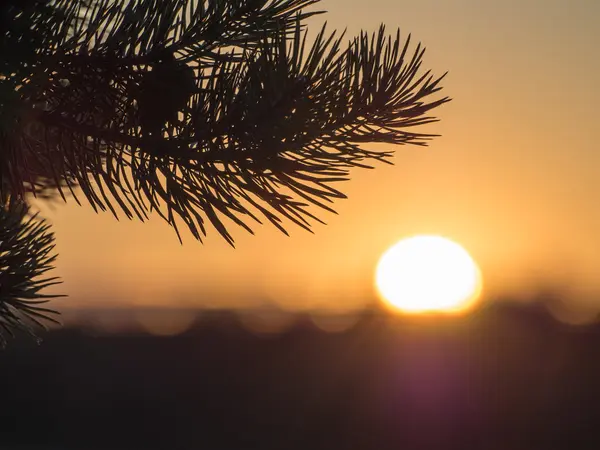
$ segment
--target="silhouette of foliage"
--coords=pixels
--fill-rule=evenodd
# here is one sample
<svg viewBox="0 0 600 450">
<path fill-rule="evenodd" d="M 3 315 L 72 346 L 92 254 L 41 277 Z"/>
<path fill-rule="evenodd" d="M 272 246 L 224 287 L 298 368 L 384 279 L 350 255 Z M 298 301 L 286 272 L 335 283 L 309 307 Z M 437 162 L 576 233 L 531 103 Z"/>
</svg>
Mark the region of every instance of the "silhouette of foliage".
<svg viewBox="0 0 600 450">
<path fill-rule="evenodd" d="M 428 113 L 450 99 L 436 98 L 442 78 L 421 69 L 424 47 L 410 48 L 410 35 L 402 42 L 400 30 L 388 36 L 383 25 L 373 34 L 362 33 L 345 44 L 345 35 L 323 28 L 309 44 L 305 20 L 323 12 L 310 10 L 319 0 L 29 0 L 25 2 L 10 1 L 3 8 L 0 28 L 0 113 L 1 193 L 25 201 L 28 195 L 83 198 L 95 209 L 145 221 L 154 210 L 178 232 L 182 222 L 195 238 L 202 241 L 210 224 L 231 246 L 234 242 L 229 230 L 232 224 L 253 232 L 250 223 L 267 220 L 287 235 L 284 220 L 310 231 L 312 222 L 321 220 L 311 211 L 315 207 L 334 212 L 330 203 L 345 195 L 332 186 L 348 178 L 351 167 L 370 167 L 374 161 L 389 162 L 392 152 L 365 149 L 369 143 L 426 145 L 434 135 L 415 131 L 415 127 L 437 121 Z"/>
<path fill-rule="evenodd" d="M 28 217 L 28 209 L 25 204 L 9 200 L 4 203 L 4 207 L 0 209 L 0 345 L 4 346 L 8 337 L 13 336 L 15 330 L 32 333 L 31 325 L 44 326 L 46 322 L 58 323 L 52 316 L 57 313 L 42 306 L 51 299 L 60 296 L 39 293 L 42 289 L 58 283 L 57 278 L 40 278 L 51 269 L 56 256 L 50 254 L 54 247 L 54 236 L 49 231 L 49 225 L 36 219 L 36 215 Z"/>
</svg>

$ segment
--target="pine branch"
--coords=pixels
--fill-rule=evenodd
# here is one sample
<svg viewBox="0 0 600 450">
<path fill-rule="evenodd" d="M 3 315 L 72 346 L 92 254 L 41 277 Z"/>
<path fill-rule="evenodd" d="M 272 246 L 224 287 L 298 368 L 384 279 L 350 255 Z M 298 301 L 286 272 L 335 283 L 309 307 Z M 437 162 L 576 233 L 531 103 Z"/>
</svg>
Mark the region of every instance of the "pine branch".
<svg viewBox="0 0 600 450">
<path fill-rule="evenodd" d="M 51 254 L 54 247 L 54 236 L 49 231 L 49 225 L 40 220 L 36 220 L 36 216 L 28 217 L 26 206 L 22 202 L 7 201 L 0 210 L 0 346 L 6 345 L 8 338 L 14 336 L 16 332 L 24 332 L 35 337 L 35 328 L 45 328 L 48 322 L 58 323 L 54 316 L 58 313 L 43 306 L 52 298 L 63 296 L 43 294 L 39 291 L 60 283 L 57 277 L 43 277 L 51 268 L 57 256 Z"/>
<path fill-rule="evenodd" d="M 19 66 L 5 77 L 7 95 L 16 105 L 1 146 L 7 149 L 2 175 L 13 195 L 22 195 L 49 185 L 65 196 L 80 191 L 93 208 L 144 220 L 154 210 L 176 229 L 181 220 L 199 241 L 206 235 L 208 222 L 233 246 L 229 227 L 231 222 L 251 232 L 250 222 L 268 221 L 287 234 L 284 219 L 310 231 L 312 222 L 321 220 L 312 213 L 312 205 L 333 212 L 332 201 L 345 196 L 331 185 L 348 178 L 351 167 L 372 167 L 373 161 L 389 162 L 392 151 L 378 152 L 363 147 L 370 143 L 426 145 L 435 135 L 417 132 L 416 127 L 436 121 L 429 113 L 450 99 L 438 96 L 441 79 L 422 69 L 423 47 L 410 48 L 410 36 L 402 43 L 400 31 L 388 36 L 383 26 L 373 35 L 362 33 L 345 47 L 342 34 L 328 33 L 324 27 L 309 47 L 303 21 L 316 13 L 303 11 L 316 0 L 161 0 L 99 0 L 88 5 L 82 1 L 58 0 L 52 3 L 58 13 L 30 13 L 37 62 Z"/>
</svg>

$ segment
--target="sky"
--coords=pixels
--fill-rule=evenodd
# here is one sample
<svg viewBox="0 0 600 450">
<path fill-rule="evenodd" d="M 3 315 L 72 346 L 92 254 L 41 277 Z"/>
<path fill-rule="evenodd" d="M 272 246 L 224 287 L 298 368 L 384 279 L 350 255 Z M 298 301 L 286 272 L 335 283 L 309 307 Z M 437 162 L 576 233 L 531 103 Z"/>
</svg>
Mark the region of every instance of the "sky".
<svg viewBox="0 0 600 450">
<path fill-rule="evenodd" d="M 363 30 L 375 31 L 382 21 L 392 33 L 397 27 L 427 47 L 423 65 L 437 74 L 449 73 L 442 86 L 453 100 L 435 111 L 441 121 L 431 128 L 442 135 L 426 147 L 396 146 L 393 166 L 380 165 L 374 170 L 354 170 L 350 181 L 338 186 L 349 197 L 334 204 L 339 214 L 319 213 L 327 225 L 315 224 L 314 235 L 290 225 L 290 238 L 268 225 L 255 227 L 255 236 L 234 228 L 235 250 L 211 230 L 203 245 L 185 233 L 182 246 L 171 228 L 158 217 L 146 223 L 117 220 L 108 213 L 97 214 L 86 204 L 41 205 L 42 212 L 54 226 L 59 256 L 55 273 L 65 281 L 56 290 L 70 295 L 60 301 L 60 308 L 153 306 L 246 307 L 269 304 L 290 308 L 323 307 L 343 310 L 362 306 L 373 297 L 373 274 L 379 256 L 399 239 L 416 234 L 441 234 L 461 244 L 480 265 L 486 297 L 522 295 L 544 286 L 564 286 L 572 298 L 598 298 L 600 308 L 600 153 L 594 133 L 599 124 L 600 37 L 600 2 L 593 0 L 422 0 L 418 2 L 399 0 L 325 0 L 319 5 L 329 13 L 312 21 L 315 28 L 327 18 L 329 28 L 346 29 L 349 37 Z"/>
</svg>

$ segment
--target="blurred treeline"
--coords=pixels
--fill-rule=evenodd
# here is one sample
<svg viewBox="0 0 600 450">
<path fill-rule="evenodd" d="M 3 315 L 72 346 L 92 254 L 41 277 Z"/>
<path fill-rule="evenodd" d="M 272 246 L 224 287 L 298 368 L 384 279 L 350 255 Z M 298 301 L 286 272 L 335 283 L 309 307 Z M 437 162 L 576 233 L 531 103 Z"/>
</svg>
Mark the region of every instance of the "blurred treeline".
<svg viewBox="0 0 600 450">
<path fill-rule="evenodd" d="M 557 321 L 537 304 L 523 305 L 497 302 L 464 317 L 396 317 L 377 312 L 363 313 L 350 328 L 329 334 L 301 318 L 282 333 L 255 334 L 242 327 L 233 313 L 213 311 L 205 314 L 181 335 L 165 337 L 134 331 L 101 334 L 81 325 L 51 331 L 40 346 L 27 340 L 16 340 L 0 356 L 0 384 L 1 388 L 0 449 L 88 449 L 92 450 L 177 449 L 538 449 L 597 448 L 600 441 L 597 430 L 600 419 L 600 325 L 570 326 Z"/>
</svg>

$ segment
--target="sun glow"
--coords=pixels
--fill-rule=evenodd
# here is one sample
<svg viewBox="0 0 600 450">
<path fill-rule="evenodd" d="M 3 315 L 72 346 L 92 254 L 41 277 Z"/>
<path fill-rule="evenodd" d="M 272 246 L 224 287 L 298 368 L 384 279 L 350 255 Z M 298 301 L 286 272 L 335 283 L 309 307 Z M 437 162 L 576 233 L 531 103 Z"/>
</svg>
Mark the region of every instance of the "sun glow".
<svg viewBox="0 0 600 450">
<path fill-rule="evenodd" d="M 393 309 L 409 313 L 441 312 L 454 313 L 464 312 L 471 308 L 478 299 L 482 284 L 479 268 L 465 249 L 451 240 L 438 236 L 419 235 L 402 240 L 387 250 L 381 257 L 377 266 L 375 280 L 376 286 L 383 300 Z"/>
</svg>

